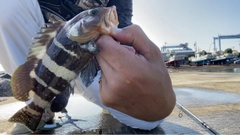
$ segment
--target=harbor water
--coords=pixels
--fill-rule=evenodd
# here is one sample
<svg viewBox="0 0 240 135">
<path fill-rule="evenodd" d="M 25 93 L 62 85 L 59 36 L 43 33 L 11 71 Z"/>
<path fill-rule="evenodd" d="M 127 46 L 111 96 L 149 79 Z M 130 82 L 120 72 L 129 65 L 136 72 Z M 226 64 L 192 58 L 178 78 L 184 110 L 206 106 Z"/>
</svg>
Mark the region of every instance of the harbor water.
<svg viewBox="0 0 240 135">
<path fill-rule="evenodd" d="M 221 69 L 203 69 L 200 71 L 205 72 L 218 72 L 231 73 L 240 73 L 240 68 L 225 68 Z"/>
</svg>

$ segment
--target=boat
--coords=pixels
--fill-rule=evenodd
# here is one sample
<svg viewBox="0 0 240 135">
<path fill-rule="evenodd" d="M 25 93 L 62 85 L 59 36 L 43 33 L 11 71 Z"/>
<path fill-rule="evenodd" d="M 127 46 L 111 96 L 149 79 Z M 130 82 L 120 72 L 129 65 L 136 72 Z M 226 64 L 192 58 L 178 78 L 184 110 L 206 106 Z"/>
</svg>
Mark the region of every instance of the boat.
<svg viewBox="0 0 240 135">
<path fill-rule="evenodd" d="M 202 52 L 196 52 L 195 55 L 195 57 L 190 57 L 189 59 L 190 63 L 189 64 L 190 66 L 195 65 L 197 66 L 208 65 L 212 62 L 211 61 L 215 59 L 215 56 L 212 55 L 212 53 L 208 53 L 204 55 L 202 55 Z"/>
</svg>

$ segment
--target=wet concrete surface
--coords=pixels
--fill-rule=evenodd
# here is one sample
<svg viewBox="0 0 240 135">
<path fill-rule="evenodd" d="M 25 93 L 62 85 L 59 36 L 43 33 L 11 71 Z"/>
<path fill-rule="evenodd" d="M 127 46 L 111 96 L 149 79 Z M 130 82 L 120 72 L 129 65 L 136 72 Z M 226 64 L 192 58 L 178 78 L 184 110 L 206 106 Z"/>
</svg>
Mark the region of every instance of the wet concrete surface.
<svg viewBox="0 0 240 135">
<path fill-rule="evenodd" d="M 158 127 L 150 131 L 146 131 L 137 129 L 133 129 L 124 125 L 110 115 L 102 113 L 102 109 L 93 103 L 89 102 L 79 95 L 76 94 L 71 97 L 67 107 L 68 113 L 73 119 L 80 119 L 85 121 L 76 121 L 75 124 L 83 129 L 81 130 L 71 124 L 66 124 L 59 128 L 54 130 L 41 132 L 41 133 L 62 134 L 126 134 L 212 134 L 208 130 L 204 128 L 190 117 L 182 111 L 176 107 L 171 115 L 164 120 Z M 240 95 L 226 92 L 209 90 L 203 89 L 181 88 L 175 88 L 174 90 L 177 96 L 177 101 L 182 105 L 187 108 L 191 111 L 191 108 L 199 108 L 203 109 L 208 106 L 212 106 L 232 104 L 240 104 Z M 200 115 L 196 115 L 198 118 L 205 122 L 219 133 L 222 134 L 239 134 L 240 124 L 240 114 L 238 109 L 233 109 L 225 111 L 227 110 L 213 112 L 209 113 L 205 113 Z M 25 103 L 19 102 L 9 104 L 0 106 L 0 120 L 8 119 L 12 114 L 25 105 Z M 62 119 L 65 120 L 65 115 L 61 113 L 57 113 L 55 118 L 55 122 L 62 123 L 58 116 L 62 116 Z"/>
<path fill-rule="evenodd" d="M 204 122 L 205 122 L 212 128 L 221 134 L 240 134 L 240 105 L 240 94 L 233 93 L 221 91 L 219 90 L 211 90 L 195 88 L 174 88 L 175 92 L 177 96 L 177 101 L 181 103 L 181 105 L 182 105 L 192 112 L 195 113 L 198 118 Z M 188 121 L 187 124 L 189 124 Z"/>
<path fill-rule="evenodd" d="M 232 110 L 228 111 L 219 111 L 212 113 L 211 113 L 207 115 L 200 115 L 199 118 L 204 120 L 207 123 L 214 129 L 220 133 L 220 134 L 224 134 L 228 135 L 233 134 L 240 134 L 240 115 L 239 110 Z"/>
<path fill-rule="evenodd" d="M 83 98 L 80 96 L 76 95 L 72 97 L 71 96 L 71 100 L 67 109 L 72 118 L 78 118 L 76 119 L 86 120 L 84 121 L 75 122 L 75 125 L 76 124 L 84 130 L 79 130 L 79 129 L 70 124 L 65 125 L 62 127 L 51 132 L 51 133 L 58 134 L 90 134 L 94 133 L 101 134 L 205 134 L 209 132 L 207 131 L 200 126 L 190 118 L 188 116 L 180 118 L 178 115 L 179 114 L 170 116 L 166 119 L 156 128 L 152 130 L 148 131 L 130 128 L 121 123 L 110 115 L 108 114 L 103 114 L 101 108 L 87 101 Z M 65 116 L 62 114 L 57 114 L 57 116 Z M 56 122 L 61 122 L 58 120 L 56 120 Z M 46 133 L 50 133 L 48 132 L 43 132 Z M 174 109 L 178 110 L 177 108 Z"/>
</svg>

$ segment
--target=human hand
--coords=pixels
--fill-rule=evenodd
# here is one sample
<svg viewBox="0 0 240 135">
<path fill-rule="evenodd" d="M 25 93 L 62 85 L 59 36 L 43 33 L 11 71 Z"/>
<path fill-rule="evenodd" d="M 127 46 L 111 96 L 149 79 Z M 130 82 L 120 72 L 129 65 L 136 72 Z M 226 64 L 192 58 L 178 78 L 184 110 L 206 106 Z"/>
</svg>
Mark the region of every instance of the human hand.
<svg viewBox="0 0 240 135">
<path fill-rule="evenodd" d="M 100 52 L 97 56 L 97 59 L 100 65 L 102 72 L 102 76 L 100 84 L 100 98 L 102 103 L 107 106 L 127 114 L 136 118 L 148 121 L 154 121 L 162 119 L 168 116 L 172 111 L 175 105 L 175 95 L 173 91 L 171 81 L 167 70 L 162 58 L 161 53 L 159 49 L 145 34 L 140 27 L 136 25 L 133 25 L 113 32 L 112 36 L 102 35 L 97 42 Z M 129 44 L 133 46 L 133 48 L 120 45 L 121 44 Z M 139 53 L 135 54 L 135 49 Z"/>
</svg>

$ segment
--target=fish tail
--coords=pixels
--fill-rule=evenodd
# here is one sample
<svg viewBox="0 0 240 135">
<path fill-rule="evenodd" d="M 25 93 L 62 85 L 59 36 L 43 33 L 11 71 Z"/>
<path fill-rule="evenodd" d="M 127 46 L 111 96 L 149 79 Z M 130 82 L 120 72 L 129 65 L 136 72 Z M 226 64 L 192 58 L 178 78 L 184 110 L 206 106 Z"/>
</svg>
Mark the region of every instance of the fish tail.
<svg viewBox="0 0 240 135">
<path fill-rule="evenodd" d="M 7 120 L 10 122 L 14 122 L 22 124 L 27 127 L 27 128 L 33 132 L 35 132 L 37 129 L 38 125 L 40 122 L 43 112 L 37 112 L 37 111 L 32 109 L 28 106 L 25 107 L 21 109 L 17 112 L 9 119 Z"/>
</svg>

